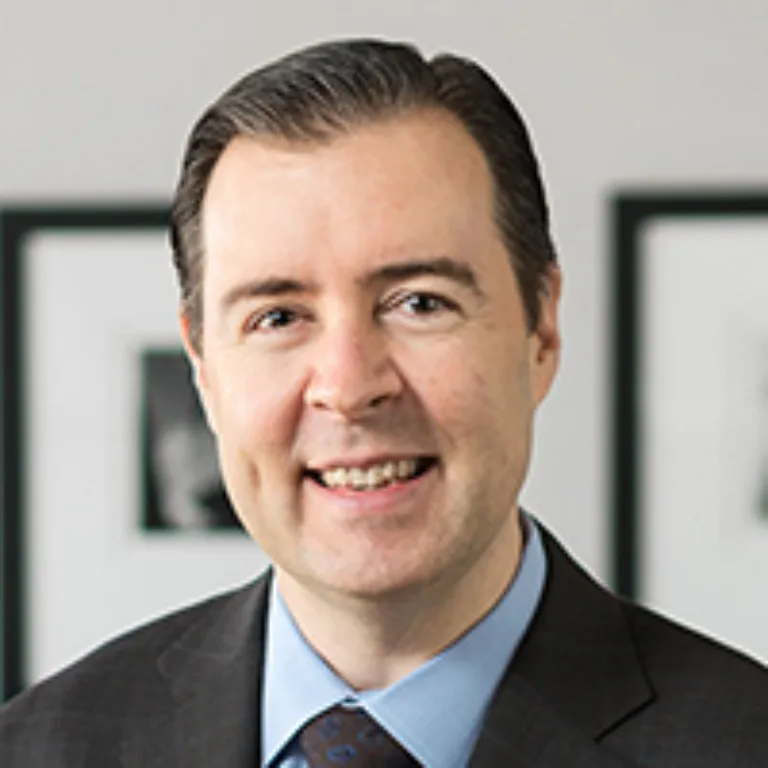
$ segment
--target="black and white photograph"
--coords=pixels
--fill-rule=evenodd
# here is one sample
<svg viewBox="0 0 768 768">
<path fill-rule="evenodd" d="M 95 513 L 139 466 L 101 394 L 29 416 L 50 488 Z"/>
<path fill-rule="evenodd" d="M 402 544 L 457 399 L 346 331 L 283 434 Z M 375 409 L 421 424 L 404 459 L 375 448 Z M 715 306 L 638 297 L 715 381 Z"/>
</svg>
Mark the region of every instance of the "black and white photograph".
<svg viewBox="0 0 768 768">
<path fill-rule="evenodd" d="M 768 525 L 768 332 L 763 337 L 761 360 L 762 364 L 761 376 L 758 387 L 756 410 L 756 419 L 759 431 L 759 439 L 756 468 L 755 510 L 759 519 Z"/>
<path fill-rule="evenodd" d="M 759 317 L 759 310 L 749 313 L 749 306 L 741 305 L 734 309 L 727 320 L 728 333 L 730 340 L 725 358 L 725 410 L 722 422 L 722 452 L 725 474 L 723 486 L 724 496 L 721 506 L 723 528 L 739 529 L 749 532 L 768 519 L 768 323 Z"/>
<path fill-rule="evenodd" d="M 192 382 L 191 369 L 182 350 L 147 349 L 140 354 L 143 390 L 142 415 L 142 477 L 143 497 L 141 526 L 150 531 L 185 531 L 207 529 L 241 529 L 223 487 L 216 451 L 215 439 L 208 427 Z"/>
<path fill-rule="evenodd" d="M 192 599 L 249 580 L 266 565 L 263 555 L 235 524 L 218 476 L 214 441 L 205 424 L 178 337 L 177 292 L 169 259 L 164 205 L 25 207 L 0 210 L 4 286 L 2 527 L 3 691 L 6 697 L 49 675 L 108 637 Z M 68 281 L 80 284 L 76 296 L 60 288 Z"/>
<path fill-rule="evenodd" d="M 614 201 L 615 251 L 614 557 L 618 583 L 622 591 L 763 659 L 768 659 L 768 628 L 764 613 L 753 609 L 764 601 L 764 586 L 768 578 L 768 397 L 768 194 L 634 194 L 628 191 Z"/>
</svg>

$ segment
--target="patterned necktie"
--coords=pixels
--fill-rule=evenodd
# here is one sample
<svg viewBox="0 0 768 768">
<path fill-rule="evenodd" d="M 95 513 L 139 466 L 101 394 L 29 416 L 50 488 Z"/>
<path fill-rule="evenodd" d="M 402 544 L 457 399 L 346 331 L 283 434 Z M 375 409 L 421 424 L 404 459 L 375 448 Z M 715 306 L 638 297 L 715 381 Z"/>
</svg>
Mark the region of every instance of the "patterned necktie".
<svg viewBox="0 0 768 768">
<path fill-rule="evenodd" d="M 335 706 L 323 713 L 304 727 L 298 739 L 311 768 L 418 768 L 419 764 L 362 709 Z"/>
</svg>

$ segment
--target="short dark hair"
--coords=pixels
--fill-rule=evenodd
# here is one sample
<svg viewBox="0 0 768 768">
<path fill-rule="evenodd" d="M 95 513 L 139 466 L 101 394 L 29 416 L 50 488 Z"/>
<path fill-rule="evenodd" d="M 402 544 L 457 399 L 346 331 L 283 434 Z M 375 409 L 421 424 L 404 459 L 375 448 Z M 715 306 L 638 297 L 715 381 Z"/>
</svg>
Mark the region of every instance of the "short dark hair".
<svg viewBox="0 0 768 768">
<path fill-rule="evenodd" d="M 204 263 L 200 222 L 203 201 L 212 170 L 226 147 L 235 136 L 277 136 L 296 142 L 326 142 L 361 125 L 426 108 L 442 108 L 457 117 L 484 152 L 494 181 L 497 222 L 519 283 L 529 329 L 537 327 L 541 293 L 549 265 L 557 260 L 549 229 L 549 214 L 537 161 L 523 119 L 507 95 L 484 69 L 466 58 L 443 54 L 427 61 L 413 45 L 365 39 L 327 42 L 303 49 L 243 77 L 208 108 L 195 125 L 188 140 L 171 212 L 171 243 L 181 291 L 182 309 L 189 319 L 192 343 L 201 350 L 203 313 L 201 289 Z"/>
</svg>

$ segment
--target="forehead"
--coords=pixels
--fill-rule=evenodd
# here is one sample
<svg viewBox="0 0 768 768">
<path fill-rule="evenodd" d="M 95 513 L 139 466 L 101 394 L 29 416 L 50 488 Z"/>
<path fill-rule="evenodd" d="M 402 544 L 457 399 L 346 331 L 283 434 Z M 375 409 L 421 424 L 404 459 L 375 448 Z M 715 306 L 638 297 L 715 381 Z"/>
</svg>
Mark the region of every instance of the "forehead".
<svg viewBox="0 0 768 768">
<path fill-rule="evenodd" d="M 424 110 L 349 129 L 324 143 L 290 142 L 276 137 L 236 137 L 223 152 L 211 176 L 202 210 L 203 245 L 207 260 L 246 250 L 264 260 L 293 258 L 320 250 L 337 254 L 366 254 L 370 257 L 372 251 L 448 247 L 448 241 L 468 237 L 479 228 L 492 226 L 493 193 L 491 176 L 481 149 L 456 118 L 442 110 Z"/>
</svg>

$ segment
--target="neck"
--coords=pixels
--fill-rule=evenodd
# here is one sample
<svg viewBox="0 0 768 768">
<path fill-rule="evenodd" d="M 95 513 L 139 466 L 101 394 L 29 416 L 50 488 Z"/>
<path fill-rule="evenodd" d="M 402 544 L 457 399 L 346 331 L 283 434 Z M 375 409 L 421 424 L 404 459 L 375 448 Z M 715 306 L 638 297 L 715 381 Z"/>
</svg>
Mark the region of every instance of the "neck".
<svg viewBox="0 0 768 768">
<path fill-rule="evenodd" d="M 276 567 L 279 590 L 296 623 L 306 640 L 331 668 L 355 690 L 382 689 L 397 682 L 458 639 L 488 614 L 507 589 L 517 570 L 522 546 L 522 534 L 516 512 L 514 518 L 460 574 L 447 574 L 442 578 L 389 594 L 360 597 L 311 588 Z"/>
</svg>

